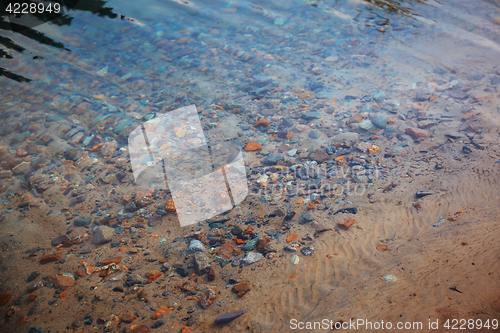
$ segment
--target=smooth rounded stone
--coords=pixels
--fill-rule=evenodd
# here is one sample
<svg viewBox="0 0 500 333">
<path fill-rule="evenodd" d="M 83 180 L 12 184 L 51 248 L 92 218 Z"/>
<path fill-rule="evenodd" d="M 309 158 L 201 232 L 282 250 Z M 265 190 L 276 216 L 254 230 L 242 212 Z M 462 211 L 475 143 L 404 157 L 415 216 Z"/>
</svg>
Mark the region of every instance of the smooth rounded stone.
<svg viewBox="0 0 500 333">
<path fill-rule="evenodd" d="M 288 133 L 287 131 L 279 131 L 277 134 L 278 138 L 285 139 L 286 139 L 286 137 Z"/>
<path fill-rule="evenodd" d="M 175 269 L 175 272 L 181 276 L 182 277 L 187 277 L 189 275 L 189 271 L 185 268 L 183 267 L 179 267 Z"/>
<path fill-rule="evenodd" d="M 364 105 L 362 109 L 362 112 L 367 113 L 371 113 L 373 111 L 373 107 L 372 103 L 368 103 Z"/>
<path fill-rule="evenodd" d="M 407 153 L 406 149 L 400 146 L 397 147 L 392 150 L 392 154 L 395 155 L 406 155 Z"/>
<path fill-rule="evenodd" d="M 397 281 L 397 278 L 394 276 L 389 274 L 384 276 L 383 275 L 382 280 L 383 280 L 387 282 L 387 283 L 391 283 Z"/>
<path fill-rule="evenodd" d="M 89 136 L 88 136 L 84 139 L 82 143 L 84 146 L 88 146 L 94 137 L 94 134 L 93 134 Z"/>
<path fill-rule="evenodd" d="M 387 127 L 387 117 L 385 116 L 381 116 L 374 118 L 372 121 L 373 124 L 379 128 L 384 129 Z"/>
<path fill-rule="evenodd" d="M 243 247 L 244 250 L 246 251 L 250 251 L 257 247 L 257 243 L 259 238 L 261 238 L 261 237 L 257 237 L 247 242 Z"/>
<path fill-rule="evenodd" d="M 204 245 L 201 241 L 194 239 L 190 242 L 188 249 L 189 254 L 190 253 L 201 252 L 206 252 L 206 249 Z"/>
<path fill-rule="evenodd" d="M 320 75 L 322 72 L 320 68 L 316 67 L 315 67 L 311 69 L 311 72 L 316 75 Z"/>
<path fill-rule="evenodd" d="M 294 149 L 289 150 L 287 154 L 291 157 L 295 156 L 296 152 L 297 154 L 297 149 L 294 148 Z"/>
<path fill-rule="evenodd" d="M 246 256 L 240 261 L 246 266 L 253 264 L 262 260 L 263 256 L 261 253 L 252 252 L 248 252 L 244 255 Z"/>
<path fill-rule="evenodd" d="M 415 99 L 418 101 L 428 101 L 432 96 L 432 91 L 428 89 L 424 89 L 417 92 L 416 97 Z"/>
<path fill-rule="evenodd" d="M 26 279 L 26 282 L 30 282 L 36 279 L 40 274 L 40 272 L 36 271 L 34 271 L 30 273 Z"/>
<path fill-rule="evenodd" d="M 409 135 L 411 138 L 415 140 L 423 138 L 427 138 L 429 137 L 429 133 L 426 131 L 422 129 L 413 127 L 409 127 L 405 129 L 405 134 Z"/>
<path fill-rule="evenodd" d="M 451 132 L 447 132 L 446 131 L 445 136 L 449 137 L 453 139 L 459 139 L 463 137 L 464 136 L 460 133 L 455 131 L 449 131 Z"/>
<path fill-rule="evenodd" d="M 70 239 L 65 235 L 61 235 L 56 237 L 51 240 L 51 244 L 52 246 L 56 246 L 64 243 L 68 241 Z"/>
<path fill-rule="evenodd" d="M 281 121 L 278 126 L 278 129 L 287 128 L 291 127 L 295 124 L 294 123 L 291 119 L 286 118 L 282 118 Z"/>
<path fill-rule="evenodd" d="M 467 80 L 473 81 L 477 81 L 482 79 L 485 76 L 481 73 L 474 73 L 476 74 L 472 74 L 467 77 Z"/>
<path fill-rule="evenodd" d="M 331 159 L 329 155 L 323 150 L 322 149 L 318 149 L 315 153 L 310 156 L 310 160 L 311 159 L 315 161 L 319 164 L 323 163 L 330 160 Z"/>
<path fill-rule="evenodd" d="M 115 174 L 114 173 L 111 173 L 107 174 L 99 178 L 105 183 L 108 184 L 112 182 L 115 178 Z"/>
<path fill-rule="evenodd" d="M 77 226 L 87 226 L 91 224 L 92 220 L 91 218 L 79 218 L 74 220 L 74 225 Z"/>
<path fill-rule="evenodd" d="M 32 327 L 30 328 L 28 333 L 44 333 L 43 331 L 35 327 Z"/>
<path fill-rule="evenodd" d="M 466 99 L 468 98 L 468 94 L 465 92 L 461 90 L 450 90 L 449 92 L 448 90 L 448 95 L 453 98 L 458 99 Z"/>
<path fill-rule="evenodd" d="M 22 162 L 13 168 L 12 167 L 12 172 L 16 175 L 24 174 L 25 173 L 30 170 L 31 165 L 32 164 L 26 161 L 24 161 Z"/>
<path fill-rule="evenodd" d="M 114 229 L 110 227 L 106 226 L 97 226 L 94 230 L 94 235 L 93 242 L 96 244 L 101 244 L 106 243 L 112 240 L 112 238 L 115 233 Z"/>
<path fill-rule="evenodd" d="M 226 313 L 217 317 L 215 320 L 215 324 L 225 324 L 230 322 L 242 315 L 248 312 L 247 310 L 241 310 L 243 311 L 239 311 L 228 313 Z"/>
<path fill-rule="evenodd" d="M 284 158 L 285 157 L 280 154 L 269 154 L 266 159 L 262 161 L 262 164 L 268 166 L 276 165 L 278 162 L 283 160 Z"/>
<path fill-rule="evenodd" d="M 253 79 L 254 79 L 252 83 L 253 85 L 258 87 L 262 87 L 272 82 L 272 80 L 270 77 L 262 75 L 255 75 Z"/>
<path fill-rule="evenodd" d="M 302 113 L 302 118 L 306 120 L 310 120 L 319 119 L 321 118 L 321 114 L 319 112 L 315 111 L 310 111 L 303 114 Z"/>
<path fill-rule="evenodd" d="M 314 250 L 313 246 L 306 246 L 304 247 L 299 251 L 304 255 L 307 256 L 310 256 L 317 252 Z"/>
<path fill-rule="evenodd" d="M 339 60 L 338 56 L 330 56 L 326 58 L 323 60 L 326 62 L 337 62 Z"/>
<path fill-rule="evenodd" d="M 358 126 L 362 129 L 367 131 L 373 128 L 374 126 L 374 125 L 371 120 L 367 119 L 361 121 Z"/>
<path fill-rule="evenodd" d="M 435 121 L 429 120 L 418 121 L 417 126 L 420 128 L 428 128 L 435 125 L 436 123 Z"/>
<path fill-rule="evenodd" d="M 472 149 L 471 148 L 467 146 L 463 146 L 462 151 L 464 152 L 462 153 L 468 154 L 472 153 Z"/>
<path fill-rule="evenodd" d="M 441 85 L 437 87 L 436 88 L 437 91 L 443 91 L 448 90 L 454 87 L 458 84 L 458 80 L 452 80 L 451 82 Z"/>
<path fill-rule="evenodd" d="M 494 77 L 490 79 L 491 84 L 495 85 L 496 84 L 500 85 L 500 76 L 494 76 Z"/>
<path fill-rule="evenodd" d="M 29 137 L 30 133 L 29 131 L 26 131 L 19 133 L 12 137 L 12 141 L 14 141 L 18 142 L 24 140 Z"/>
<path fill-rule="evenodd" d="M 274 24 L 277 25 L 281 26 L 282 25 L 286 22 L 286 18 L 282 17 L 279 17 L 275 19 Z"/>
<path fill-rule="evenodd" d="M 332 98 L 332 93 L 327 91 L 321 91 L 317 93 L 316 92 L 315 97 L 318 99 L 328 99 Z"/>
<path fill-rule="evenodd" d="M 297 265 L 300 261 L 300 259 L 298 255 L 293 255 L 291 258 L 291 264 L 293 265 Z"/>
<path fill-rule="evenodd" d="M 280 110 L 277 109 L 265 109 L 260 112 L 260 114 L 264 116 L 271 116 L 275 114 Z"/>
<path fill-rule="evenodd" d="M 299 224 L 303 225 L 314 221 L 314 218 L 311 212 L 310 211 L 306 211 L 304 212 L 303 212 L 299 219 Z"/>
<path fill-rule="evenodd" d="M 319 81 L 311 80 L 308 85 L 311 90 L 315 92 L 315 91 L 319 91 L 323 89 L 325 84 Z M 316 94 L 316 98 L 318 98 L 317 96 Z"/>
<path fill-rule="evenodd" d="M 355 145 L 359 140 L 359 136 L 357 133 L 351 132 L 346 132 L 338 134 L 331 138 L 331 142 L 333 143 L 337 143 L 346 144 L 346 145 L 351 147 Z"/>
<path fill-rule="evenodd" d="M 278 152 L 282 153 L 283 152 L 288 152 L 290 150 L 290 146 L 287 144 L 283 144 L 279 147 L 278 148 Z"/>
<path fill-rule="evenodd" d="M 243 233 L 243 229 L 241 227 L 238 226 L 234 227 L 231 231 L 232 235 L 238 236 L 242 234 Z"/>
<path fill-rule="evenodd" d="M 310 197 L 312 202 L 316 202 L 315 201 L 320 199 L 320 194 L 316 193 L 312 193 Z"/>
<path fill-rule="evenodd" d="M 311 132 L 310 130 L 308 137 L 312 139 L 318 139 L 322 136 L 316 131 L 312 130 Z"/>
<path fill-rule="evenodd" d="M 65 274 L 57 276 L 56 276 L 54 280 L 54 284 L 55 288 L 61 289 L 65 290 L 64 289 L 71 287 L 75 285 L 75 279 L 69 274 Z"/>
<path fill-rule="evenodd" d="M 193 255 L 195 267 L 198 275 L 202 275 L 206 273 L 207 273 L 211 266 L 211 261 L 210 259 L 205 253 L 201 252 L 195 252 Z"/>
<path fill-rule="evenodd" d="M 73 135 L 70 139 L 71 142 L 74 143 L 79 143 L 85 135 L 85 133 L 83 132 L 77 132 L 77 133 Z"/>
</svg>

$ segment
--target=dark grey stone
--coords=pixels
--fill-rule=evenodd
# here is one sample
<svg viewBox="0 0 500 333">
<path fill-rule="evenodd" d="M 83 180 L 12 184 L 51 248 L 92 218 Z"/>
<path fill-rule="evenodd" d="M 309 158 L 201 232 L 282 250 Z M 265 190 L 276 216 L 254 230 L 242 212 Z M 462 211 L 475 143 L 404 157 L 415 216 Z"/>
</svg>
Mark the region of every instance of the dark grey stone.
<svg viewBox="0 0 500 333">
<path fill-rule="evenodd" d="M 314 217 L 313 217 L 311 212 L 307 211 L 306 211 L 304 212 L 303 212 L 299 219 L 299 224 L 303 225 L 311 222 L 314 221 Z"/>
</svg>

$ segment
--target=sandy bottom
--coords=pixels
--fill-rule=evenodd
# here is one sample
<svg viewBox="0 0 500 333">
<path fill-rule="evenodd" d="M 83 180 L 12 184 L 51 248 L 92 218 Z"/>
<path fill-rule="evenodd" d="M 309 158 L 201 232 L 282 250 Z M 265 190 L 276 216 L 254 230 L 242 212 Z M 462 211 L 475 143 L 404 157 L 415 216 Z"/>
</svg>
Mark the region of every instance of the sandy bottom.
<svg viewBox="0 0 500 333">
<path fill-rule="evenodd" d="M 328 211 L 313 211 L 316 222 L 304 225 L 294 224 L 279 241 L 271 240 L 277 254 L 250 266 L 212 265 L 216 278 L 212 282 L 188 269 L 190 277 L 184 278 L 172 270 L 176 267 L 185 266 L 192 261 L 185 242 L 173 242 L 177 237 L 198 237 L 192 235 L 201 225 L 181 229 L 174 214 L 168 213 L 148 232 L 137 231 L 113 236 L 114 244 L 94 245 L 91 241 L 56 249 L 49 243 L 56 236 L 65 234 L 71 220 L 53 218 L 39 197 L 25 210 L 18 209 L 2 216 L 0 245 L 2 250 L 1 265 L 2 292 L 13 296 L 0 310 L 4 332 L 27 332 L 29 327 L 36 327 L 45 332 L 75 331 L 80 332 L 107 331 L 111 332 L 156 331 L 152 326 L 160 317 L 163 322 L 158 331 L 180 331 L 186 324 L 192 332 L 292 332 L 302 324 L 327 321 L 339 325 L 361 320 L 396 324 L 422 322 L 422 330 L 412 329 L 406 331 L 446 331 L 443 325 L 449 320 L 487 320 L 500 319 L 500 275 L 499 264 L 500 166 L 492 156 L 499 156 L 500 147 L 492 139 L 488 148 L 465 155 L 461 151 L 462 143 L 430 140 L 414 145 L 406 158 L 395 157 L 374 184 L 361 195 L 347 197 L 358 210 L 357 215 L 347 214 L 328 215 Z M 295 222 L 306 207 L 290 202 L 271 205 L 260 204 L 250 196 L 238 207 L 227 214 L 227 226 L 270 213 L 278 208 L 296 211 Z M 315 256 L 299 256 L 299 264 L 291 265 L 292 253 L 283 252 L 286 236 L 297 233 L 296 244 L 315 246 Z M 132 187 L 110 193 L 106 190 L 95 189 L 87 200 L 99 200 L 101 208 L 113 207 L 113 202 L 137 189 Z M 124 257 L 114 272 L 87 274 L 86 267 L 102 266 L 102 260 L 117 256 Z M 77 281 L 63 292 L 51 284 L 56 275 L 72 273 Z M 227 285 L 230 278 L 250 283 L 251 290 L 240 299 Z M 216 316 L 238 310 L 248 310 L 246 314 L 225 325 L 213 325 Z M 212 288 L 218 292 L 214 304 L 203 310 L 198 301 L 206 288 Z M 60 250 L 61 261 L 41 265 L 40 258 Z M 146 280 L 157 272 L 166 260 L 174 266 L 154 281 Z M 268 218 L 265 228 L 281 229 L 283 217 Z M 345 231 L 336 225 L 346 217 L 353 217 L 358 222 Z M 61 194 L 45 192 L 45 197 L 60 200 L 62 206 L 68 205 L 68 198 Z M 354 332 L 373 332 L 386 331 L 362 325 L 355 328 Z M 28 287 L 42 278 L 45 286 L 29 292 Z M 137 317 L 131 324 L 119 318 L 128 313 Z M 415 193 L 423 190 L 435 193 L 417 200 Z M 169 307 L 168 314 L 155 317 L 156 309 Z M 73 235 L 93 232 L 82 227 L 74 228 Z M 34 281 L 25 282 L 32 271 L 41 272 Z M 124 275 L 135 278 L 138 282 L 129 286 Z M 439 323 L 438 330 L 429 330 L 429 321 Z M 397 280 L 389 283 L 381 278 L 390 274 Z M 208 224 L 202 224 L 200 228 L 210 235 Z M 312 326 L 308 331 L 331 331 Z M 493 332 L 492 328 L 464 331 Z M 89 312 L 94 321 L 90 324 L 85 322 Z M 158 241 L 164 234 L 167 246 Z M 11 198 L 16 205 L 23 199 Z M 435 227 L 441 216 L 445 221 Z M 165 247 L 170 255 L 165 261 Z M 444 168 L 435 170 L 437 162 Z M 117 285 L 123 291 L 112 291 Z M 38 295 L 34 301 L 28 295 Z M 185 312 L 194 308 L 193 315 Z M 3 209 L 13 206 L 4 203 Z M 32 254 L 25 251 L 39 249 Z"/>
</svg>

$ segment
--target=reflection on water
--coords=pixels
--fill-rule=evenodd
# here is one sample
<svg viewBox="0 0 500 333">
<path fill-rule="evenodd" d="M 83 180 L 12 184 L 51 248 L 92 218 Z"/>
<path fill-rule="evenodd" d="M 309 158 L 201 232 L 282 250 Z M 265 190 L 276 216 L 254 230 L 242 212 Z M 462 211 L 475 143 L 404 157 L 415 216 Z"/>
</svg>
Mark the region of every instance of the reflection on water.
<svg viewBox="0 0 500 333">
<path fill-rule="evenodd" d="M 495 259 L 497 227 L 492 221 L 498 212 L 498 113 L 500 109 L 500 8 L 497 1 L 391 1 L 377 0 L 209 1 L 180 1 L 150 0 L 146 2 L 80 1 L 60 18 L 32 27 L 9 26 L 7 19 L 0 20 L 0 83 L 2 94 L 0 133 L 0 193 L 2 208 L 1 247 L 9 256 L 1 265 L 21 277 L 41 270 L 40 283 L 30 291 L 43 301 L 30 315 L 24 287 L 6 275 L 3 293 L 19 298 L 10 325 L 23 325 L 26 321 L 49 331 L 41 319 L 49 302 L 63 302 L 63 290 L 74 291 L 79 299 L 66 298 L 67 303 L 86 309 L 53 331 L 90 322 L 87 313 L 94 312 L 96 321 L 84 325 L 108 325 L 117 331 L 137 324 L 139 328 L 188 326 L 204 332 L 217 329 L 209 325 L 218 314 L 239 310 L 249 310 L 230 325 L 235 332 L 251 327 L 257 332 L 288 331 L 289 318 L 346 320 L 360 315 L 375 319 L 410 320 L 451 317 L 477 309 L 461 308 L 452 313 L 454 289 L 463 290 L 478 280 L 478 291 L 461 292 L 460 304 L 484 305 L 477 296 L 493 304 L 497 295 L 487 287 L 499 276 L 496 260 L 492 270 L 483 264 Z M 232 154 L 243 150 L 250 195 L 239 206 L 220 217 L 184 230 L 178 227 L 175 201 L 168 190 L 141 190 L 134 180 L 127 147 L 130 132 L 162 114 L 195 103 L 212 156 L 237 157 Z M 205 209 L 205 202 L 223 198 L 212 188 L 198 187 L 207 197 L 186 194 L 183 206 Z M 251 291 L 238 296 L 225 286 L 250 280 Z M 68 287 L 62 286 L 64 273 L 73 275 Z M 139 313 L 145 302 L 154 316 Z M 188 243 L 206 256 L 190 253 Z M 179 174 L 191 170 L 183 167 L 175 170 Z M 175 126 L 174 133 L 190 132 Z M 57 284 L 48 280 L 58 274 Z"/>
</svg>

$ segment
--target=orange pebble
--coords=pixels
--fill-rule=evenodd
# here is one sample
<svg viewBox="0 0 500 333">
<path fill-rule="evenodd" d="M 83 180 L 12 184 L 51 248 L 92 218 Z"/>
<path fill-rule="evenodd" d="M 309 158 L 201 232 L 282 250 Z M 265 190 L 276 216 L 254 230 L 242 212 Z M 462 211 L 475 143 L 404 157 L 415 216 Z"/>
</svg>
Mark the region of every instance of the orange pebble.
<svg viewBox="0 0 500 333">
<path fill-rule="evenodd" d="M 437 96 L 432 96 L 430 99 L 431 102 L 439 97 Z"/>
<path fill-rule="evenodd" d="M 171 309 L 167 307 L 162 307 L 158 309 L 154 314 L 154 319 L 156 320 L 160 318 L 163 314 L 163 313 L 167 311 L 171 311 Z"/>
<path fill-rule="evenodd" d="M 289 235 L 286 239 L 287 242 L 289 243 L 296 239 L 298 236 L 298 234 L 291 234 L 293 235 Z"/>
<path fill-rule="evenodd" d="M 290 279 L 295 277 L 297 274 L 298 273 L 294 273 L 289 277 Z"/>
<path fill-rule="evenodd" d="M 186 333 L 190 331 L 190 327 L 187 326 L 183 326 L 181 332 L 182 333 Z"/>
<path fill-rule="evenodd" d="M 239 239 L 236 239 L 236 243 L 239 244 L 243 244 L 244 243 L 243 240 Z"/>
<path fill-rule="evenodd" d="M 28 152 L 24 149 L 22 148 L 18 148 L 16 152 L 17 155 L 21 157 L 23 157 L 27 156 Z"/>
<path fill-rule="evenodd" d="M 252 151 L 261 150 L 263 149 L 262 145 L 261 145 L 257 143 L 248 143 L 246 147 L 245 148 L 246 151 Z"/>
<path fill-rule="evenodd" d="M 336 162 L 342 161 L 345 157 L 345 155 L 337 157 L 334 159 Z"/>
<path fill-rule="evenodd" d="M 155 274 L 150 277 L 147 281 L 147 283 L 150 283 L 154 281 L 159 278 L 162 274 L 163 273 L 159 272 Z"/>
<path fill-rule="evenodd" d="M 315 204 L 313 202 L 309 202 L 307 209 L 308 210 L 313 210 L 317 209 Z"/>
<path fill-rule="evenodd" d="M 97 145 L 92 147 L 92 151 L 96 152 L 100 151 L 102 146 L 103 146 L 104 143 L 101 143 Z"/>
<path fill-rule="evenodd" d="M 268 120 L 264 118 L 263 118 L 258 121 L 257 122 L 254 126 L 255 127 L 269 127 L 269 125 L 270 125 Z"/>
<path fill-rule="evenodd" d="M 300 197 L 296 202 L 296 204 L 302 204 L 304 202 L 304 198 L 302 197 Z"/>
<path fill-rule="evenodd" d="M 116 256 L 118 257 L 114 257 L 103 260 L 102 264 L 107 265 L 114 263 L 112 264 L 118 264 L 122 261 L 122 257 L 120 256 Z"/>
<path fill-rule="evenodd" d="M 286 138 L 290 140 L 293 139 L 294 135 L 294 133 L 293 132 L 289 132 L 286 136 Z"/>
</svg>

